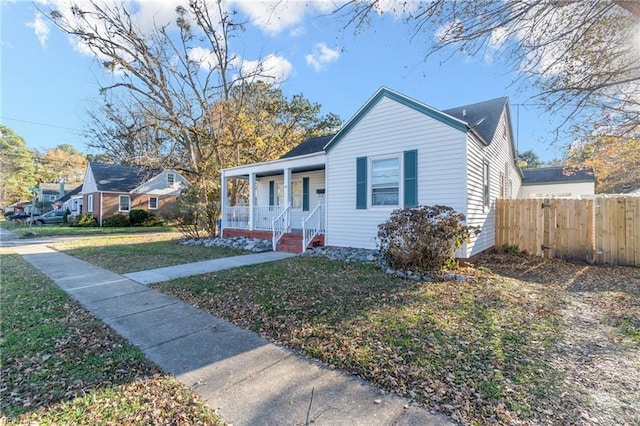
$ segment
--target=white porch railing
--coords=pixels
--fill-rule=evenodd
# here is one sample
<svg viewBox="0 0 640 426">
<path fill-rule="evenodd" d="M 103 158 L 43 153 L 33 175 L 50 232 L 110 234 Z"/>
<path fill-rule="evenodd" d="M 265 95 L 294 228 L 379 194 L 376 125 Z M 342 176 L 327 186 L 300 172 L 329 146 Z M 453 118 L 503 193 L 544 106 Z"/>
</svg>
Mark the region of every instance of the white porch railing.
<svg viewBox="0 0 640 426">
<path fill-rule="evenodd" d="M 284 234 L 288 232 L 290 228 L 291 210 L 291 205 L 289 205 L 273 220 L 272 225 L 272 241 L 273 251 L 276 251 L 278 242 Z"/>
<path fill-rule="evenodd" d="M 223 219 L 223 228 L 245 229 L 246 230 L 250 229 L 249 224 L 249 212 L 250 207 L 246 206 L 234 206 L 230 207 L 224 207 L 225 213 Z"/>
<path fill-rule="evenodd" d="M 225 211 L 223 225 L 224 228 L 251 230 L 264 230 L 268 231 L 272 230 L 272 225 L 273 219 L 282 213 L 283 208 L 278 206 L 253 206 L 253 228 L 250 223 L 250 206 L 235 206 L 224 208 Z"/>
<path fill-rule="evenodd" d="M 274 219 L 283 213 L 284 208 L 280 206 L 254 206 L 254 223 L 253 230 L 272 230 L 272 224 Z"/>
<path fill-rule="evenodd" d="M 324 232 L 324 206 L 320 204 L 315 207 L 315 208 L 307 217 L 302 220 L 302 232 L 303 236 L 302 245 L 302 251 L 305 252 L 308 246 L 315 237 L 319 234 Z"/>
</svg>

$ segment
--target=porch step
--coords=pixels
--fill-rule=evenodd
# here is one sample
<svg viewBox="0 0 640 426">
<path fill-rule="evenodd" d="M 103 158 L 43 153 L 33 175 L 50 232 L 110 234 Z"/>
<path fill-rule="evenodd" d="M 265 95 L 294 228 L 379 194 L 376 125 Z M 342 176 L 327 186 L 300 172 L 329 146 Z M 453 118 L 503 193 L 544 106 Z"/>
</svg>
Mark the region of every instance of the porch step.
<svg viewBox="0 0 640 426">
<path fill-rule="evenodd" d="M 302 235 L 297 233 L 287 233 L 282 236 L 277 245 L 276 250 L 277 251 L 293 253 L 302 253 Z"/>
<path fill-rule="evenodd" d="M 302 253 L 302 234 L 298 233 L 285 233 L 281 238 L 276 248 L 276 251 L 286 252 L 293 253 Z M 315 247 L 324 245 L 324 235 L 320 234 L 313 239 L 309 245 L 309 247 Z"/>
</svg>

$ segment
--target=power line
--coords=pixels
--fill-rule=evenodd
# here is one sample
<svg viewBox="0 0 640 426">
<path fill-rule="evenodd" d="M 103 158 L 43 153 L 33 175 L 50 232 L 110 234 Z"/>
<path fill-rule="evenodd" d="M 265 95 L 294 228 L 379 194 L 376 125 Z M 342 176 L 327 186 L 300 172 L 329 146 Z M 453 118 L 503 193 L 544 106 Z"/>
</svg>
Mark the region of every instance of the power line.
<svg viewBox="0 0 640 426">
<path fill-rule="evenodd" d="M 68 127 L 51 124 L 45 123 L 26 120 L 18 119 L 4 116 L 0 116 L 0 119 L 7 120 L 37 125 L 47 127 L 57 128 L 61 129 L 68 130 L 79 133 L 83 133 L 85 131 Z"/>
</svg>

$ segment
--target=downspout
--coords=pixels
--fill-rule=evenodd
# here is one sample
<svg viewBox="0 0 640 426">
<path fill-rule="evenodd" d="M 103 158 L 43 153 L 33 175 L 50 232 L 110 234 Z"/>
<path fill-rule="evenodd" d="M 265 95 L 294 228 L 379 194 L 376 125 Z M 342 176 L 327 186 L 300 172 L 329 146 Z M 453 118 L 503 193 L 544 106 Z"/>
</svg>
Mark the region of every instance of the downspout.
<svg viewBox="0 0 640 426">
<path fill-rule="evenodd" d="M 100 227 L 102 227 L 103 223 L 103 192 L 100 192 Z"/>
</svg>

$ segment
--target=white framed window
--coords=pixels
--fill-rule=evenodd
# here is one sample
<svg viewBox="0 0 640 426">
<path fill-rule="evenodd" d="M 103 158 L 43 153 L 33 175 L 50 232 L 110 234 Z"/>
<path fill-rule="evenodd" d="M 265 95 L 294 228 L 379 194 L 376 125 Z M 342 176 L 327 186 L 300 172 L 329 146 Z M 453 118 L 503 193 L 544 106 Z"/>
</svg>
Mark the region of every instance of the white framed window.
<svg viewBox="0 0 640 426">
<path fill-rule="evenodd" d="M 302 209 L 303 199 L 303 187 L 302 180 L 296 180 L 291 183 L 292 208 L 293 209 Z"/>
<path fill-rule="evenodd" d="M 490 207 L 490 169 L 489 162 L 485 161 L 483 163 L 483 207 L 486 212 Z"/>
<path fill-rule="evenodd" d="M 400 206 L 400 175 L 401 165 L 399 156 L 394 157 L 390 157 L 371 160 L 370 184 L 371 206 Z"/>
<path fill-rule="evenodd" d="M 148 207 L 150 210 L 154 210 L 158 208 L 158 197 L 149 197 L 148 203 Z"/>
<path fill-rule="evenodd" d="M 87 197 L 87 212 L 89 213 L 93 212 L 94 203 L 93 202 L 93 194 L 89 194 Z"/>
<path fill-rule="evenodd" d="M 173 187 L 175 184 L 175 174 L 173 173 L 167 173 L 167 186 L 169 187 Z"/>
<path fill-rule="evenodd" d="M 119 211 L 122 212 L 126 212 L 130 211 L 130 196 L 126 195 L 120 195 L 119 198 Z"/>
</svg>

